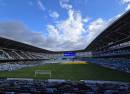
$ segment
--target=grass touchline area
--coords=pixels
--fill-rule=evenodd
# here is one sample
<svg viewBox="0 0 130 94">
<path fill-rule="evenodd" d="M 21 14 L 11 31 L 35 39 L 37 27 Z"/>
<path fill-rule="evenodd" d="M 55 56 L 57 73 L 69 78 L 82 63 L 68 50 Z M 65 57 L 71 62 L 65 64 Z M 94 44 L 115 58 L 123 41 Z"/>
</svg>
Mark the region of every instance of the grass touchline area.
<svg viewBox="0 0 130 94">
<path fill-rule="evenodd" d="M 33 67 L 25 68 L 14 71 L 9 72 L 7 71 L 0 72 L 0 77 L 11 77 L 26 78 L 43 79 L 49 79 L 49 75 L 37 75 L 37 77 L 35 77 L 34 72 L 35 74 L 35 70 L 50 70 L 52 74 L 52 79 L 57 79 L 74 80 L 102 80 L 115 81 L 119 81 L 130 82 L 130 74 L 114 70 L 106 68 L 101 67 L 94 64 L 88 63 L 90 64 L 45 64 L 47 65 Z"/>
</svg>

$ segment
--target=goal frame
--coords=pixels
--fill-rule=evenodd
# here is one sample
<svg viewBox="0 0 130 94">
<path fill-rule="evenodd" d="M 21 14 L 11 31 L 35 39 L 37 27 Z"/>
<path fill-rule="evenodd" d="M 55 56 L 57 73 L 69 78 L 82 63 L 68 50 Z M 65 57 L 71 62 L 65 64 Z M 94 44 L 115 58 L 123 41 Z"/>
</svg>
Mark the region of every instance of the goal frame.
<svg viewBox="0 0 130 94">
<path fill-rule="evenodd" d="M 38 75 L 49 75 L 50 80 L 52 78 L 52 74 L 50 70 L 35 70 L 35 77 Z"/>
</svg>

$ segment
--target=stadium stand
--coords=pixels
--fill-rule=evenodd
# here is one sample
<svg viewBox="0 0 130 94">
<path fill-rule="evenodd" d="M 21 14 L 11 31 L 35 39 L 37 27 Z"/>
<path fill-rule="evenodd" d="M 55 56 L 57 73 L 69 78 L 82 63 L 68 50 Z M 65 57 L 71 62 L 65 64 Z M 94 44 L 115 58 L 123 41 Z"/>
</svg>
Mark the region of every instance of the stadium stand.
<svg viewBox="0 0 130 94">
<path fill-rule="evenodd" d="M 86 58 L 86 60 L 96 64 L 99 65 L 110 68 L 120 70 L 118 71 L 123 71 L 129 73 L 130 73 L 130 10 L 128 11 L 118 19 L 116 20 L 107 28 L 98 36 L 97 36 L 85 50 L 86 51 L 90 51 L 92 55 L 91 58 Z"/>
<path fill-rule="evenodd" d="M 47 60 L 49 60 L 54 59 L 52 60 L 62 59 L 66 60 L 66 58 L 73 60 L 73 59 L 86 61 L 89 62 L 93 63 L 100 66 L 109 68 L 125 72 L 130 73 L 130 11 L 128 11 L 118 19 L 115 21 L 98 36 L 94 39 L 86 49 L 82 50 L 67 52 L 62 51 L 60 52 L 55 52 L 46 50 L 23 43 L 8 39 L 0 37 L 0 71 L 11 71 L 19 69 L 26 67 L 38 66 L 51 62 Z M 116 82 L 108 81 L 110 82 L 102 81 L 71 81 L 59 80 L 55 81 L 45 80 L 32 80 L 34 79 L 29 80 L 21 79 L 22 80 L 16 79 L 12 79 L 1 78 L 0 81 L 0 93 L 5 94 L 130 94 L 130 83 Z M 72 55 L 71 58 L 68 57 L 69 55 L 64 56 L 64 53 L 69 53 Z M 43 61 L 44 59 L 44 62 L 40 62 Z"/>
<path fill-rule="evenodd" d="M 42 60 L 46 60 L 50 59 L 50 57 L 54 56 L 52 55 L 47 55 L 49 52 L 50 54 L 54 52 L 46 50 L 36 47 L 26 44 L 12 40 L 0 37 L 0 71 L 11 71 L 19 69 L 26 67 L 38 66 L 39 65 L 44 64 L 49 62 L 44 61 L 46 62 L 42 62 Z"/>
<path fill-rule="evenodd" d="M 103 67 L 114 69 L 120 71 L 130 73 L 130 59 L 120 58 L 83 58 L 80 60 L 86 61 L 99 65 Z"/>
<path fill-rule="evenodd" d="M 129 94 L 130 92 L 130 84 L 128 83 L 117 82 L 107 81 L 92 81 L 88 80 L 84 81 L 75 81 L 57 80 L 42 80 L 24 79 L 18 79 L 14 78 L 8 79 L 1 78 L 0 81 L 0 93 L 9 94 L 96 94 L 94 93 L 99 94 Z"/>
</svg>

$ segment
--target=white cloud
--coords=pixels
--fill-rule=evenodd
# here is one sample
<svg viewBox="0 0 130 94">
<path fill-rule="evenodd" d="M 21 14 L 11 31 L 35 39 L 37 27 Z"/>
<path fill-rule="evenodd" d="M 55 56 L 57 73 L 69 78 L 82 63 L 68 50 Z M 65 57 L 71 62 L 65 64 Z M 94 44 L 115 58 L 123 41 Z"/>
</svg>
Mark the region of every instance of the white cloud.
<svg viewBox="0 0 130 94">
<path fill-rule="evenodd" d="M 103 26 L 106 22 L 101 18 L 98 18 L 98 19 L 92 22 L 91 23 L 88 28 L 89 31 L 94 32 L 98 29 L 102 28 L 102 24 Z"/>
<path fill-rule="evenodd" d="M 82 35 L 82 31 L 84 31 L 83 25 L 82 18 L 80 14 L 80 13 L 70 10 L 69 9 L 68 16 L 69 14 L 69 18 L 63 21 L 59 22 L 60 23 L 55 26 L 58 28 L 59 32 L 62 32 L 63 36 L 62 38 L 64 38 L 64 40 L 68 40 L 74 42 L 78 41 L 78 38 L 79 40 L 81 33 Z"/>
<path fill-rule="evenodd" d="M 59 36 L 59 32 L 58 32 L 57 28 L 56 28 L 52 25 L 48 25 L 47 28 L 49 32 L 49 36 L 48 37 L 55 40 L 58 40 Z"/>
<path fill-rule="evenodd" d="M 50 13 L 50 17 L 54 18 L 58 18 L 59 16 L 58 12 L 54 11 Z"/>
<path fill-rule="evenodd" d="M 66 51 L 69 50 L 77 50 L 85 48 L 94 38 L 102 32 L 104 28 L 106 28 L 109 24 L 113 22 L 113 19 L 108 20 L 104 20 L 101 18 L 99 18 L 93 21 L 88 24 L 88 28 L 86 29 L 84 28 L 85 22 L 83 22 L 83 19 L 80 13 L 81 12 L 76 12 L 72 10 L 69 10 L 68 13 L 69 17 L 65 20 L 59 22 L 53 25 L 47 25 L 48 36 L 44 35 L 44 32 L 34 32 L 30 31 L 22 24 L 18 22 L 12 22 L 0 23 L 0 36 L 15 40 L 22 42 L 31 44 L 32 45 L 40 47 L 45 49 L 57 51 L 62 50 Z"/>
<path fill-rule="evenodd" d="M 45 39 L 42 32 L 32 32 L 27 29 L 24 25 L 19 22 L 1 22 L 0 25 L 0 36 L 11 39 L 25 43 L 26 43 L 40 47 L 44 47 Z"/>
<path fill-rule="evenodd" d="M 44 35 L 44 33 L 42 32 L 32 32 L 26 29 L 22 24 L 16 23 L 1 23 L 0 26 L 0 35 L 5 37 L 24 42 L 40 47 L 50 50 L 58 51 L 61 50 L 67 51 L 68 50 L 77 50 L 85 48 L 93 39 L 97 36 L 110 24 L 122 15 L 120 14 L 108 20 L 105 20 L 101 18 L 98 18 L 88 23 L 88 22 L 90 19 L 89 17 L 83 18 L 80 12 L 72 9 L 72 5 L 69 4 L 69 0 L 60 0 L 60 3 L 61 7 L 67 9 L 68 17 L 67 19 L 59 21 L 57 21 L 57 23 L 52 24 L 48 24 L 46 30 L 48 34 L 48 36 Z M 56 12 L 53 12 L 49 15 L 54 18 L 58 18 L 59 16 L 60 15 Z M 40 0 L 38 0 L 39 4 L 39 6 L 43 6 L 44 11 L 45 9 L 43 5 Z M 87 28 L 84 27 L 87 25 Z M 29 37 L 30 36 L 32 37 Z"/>
<path fill-rule="evenodd" d="M 117 15 L 112 18 L 108 19 L 110 20 L 105 20 L 101 18 L 99 18 L 89 23 L 86 30 L 84 27 L 88 21 L 89 19 L 86 19 L 87 20 L 85 23 L 84 20 L 85 18 L 82 18 L 82 14 L 81 16 L 80 12 L 76 12 L 73 10 L 69 10 L 68 12 L 69 18 L 68 18 L 65 20 L 61 21 L 58 23 L 54 25 L 50 25 L 54 28 L 47 31 L 49 32 L 53 32 L 52 34 L 56 36 L 55 39 L 56 41 L 54 42 L 53 40 L 53 44 L 56 45 L 55 47 L 53 46 L 55 48 L 51 48 L 51 50 L 77 50 L 82 49 L 88 46 L 94 38 L 95 38 L 106 28 L 117 19 L 121 16 L 121 14 Z M 56 34 L 53 34 L 54 33 Z"/>
<path fill-rule="evenodd" d="M 130 4 L 128 4 L 126 8 L 126 10 L 130 10 Z"/>
<path fill-rule="evenodd" d="M 66 51 L 69 50 L 77 50 L 85 48 L 94 38 L 102 32 L 104 28 L 106 28 L 112 21 L 113 23 L 113 19 L 108 20 L 104 20 L 101 18 L 99 18 L 93 21 L 88 24 L 88 28 L 86 29 L 83 27 L 87 24 L 84 21 L 85 18 L 82 17 L 81 13 L 73 10 L 68 10 L 68 18 L 65 20 L 59 21 L 59 22 L 52 25 L 47 25 L 47 28 L 48 36 L 44 35 L 44 32 L 34 32 L 30 31 L 21 24 L 22 23 L 14 22 L 0 23 L 0 36 L 1 36 L 15 40 L 26 43 L 32 44 L 32 45 L 40 47 L 45 49 L 57 51 L 62 50 Z"/>
<path fill-rule="evenodd" d="M 124 3 L 129 3 L 130 1 L 130 0 L 120 0 Z"/>
<path fill-rule="evenodd" d="M 83 19 L 83 22 L 87 23 L 91 18 L 87 17 Z"/>
<path fill-rule="evenodd" d="M 72 5 L 70 3 L 69 5 L 69 0 L 59 0 L 60 6 L 63 8 L 69 10 L 67 9 L 72 9 Z"/>
<path fill-rule="evenodd" d="M 54 25 L 48 25 L 48 28 L 49 36 L 52 36 L 48 39 L 54 38 L 52 40 L 55 40 L 55 42 L 53 41 L 52 44 L 56 45 L 55 47 L 57 48 L 51 48 L 51 50 L 77 50 L 85 48 L 93 39 L 103 31 L 103 29 L 107 27 L 109 22 L 111 21 L 106 21 L 101 18 L 99 18 L 94 21 L 93 21 L 89 24 L 87 29 L 84 28 L 85 23 L 90 19 L 84 18 L 83 19 L 80 13 L 70 9 L 68 12 L 69 17 L 65 20 L 61 21 L 58 23 Z M 84 19 L 86 20 L 84 23 Z M 51 30 L 50 28 L 51 26 Z"/>
<path fill-rule="evenodd" d="M 121 0 L 121 1 L 124 5 L 128 5 L 127 6 L 125 9 L 125 11 L 126 11 L 130 10 L 130 0 Z"/>
<path fill-rule="evenodd" d="M 38 0 L 37 3 L 38 5 L 41 9 L 43 12 L 45 9 L 45 8 L 41 0 Z"/>
<path fill-rule="evenodd" d="M 110 25 L 120 17 L 123 13 L 121 13 L 107 20 L 105 20 L 101 18 L 99 18 L 91 22 L 88 26 L 87 30 L 86 30 L 88 34 L 87 36 L 88 40 L 87 41 L 86 46 L 90 44 L 92 40 L 93 40 L 101 33 Z"/>
<path fill-rule="evenodd" d="M 77 45 L 81 43 L 79 42 L 84 40 L 80 40 L 81 38 L 82 33 L 85 31 L 83 27 L 83 23 L 82 18 L 79 12 L 74 12 L 73 10 L 69 10 L 68 12 L 69 18 L 68 18 L 65 20 L 61 21 L 54 25 L 49 25 L 47 26 L 48 30 L 47 28 L 49 35 L 48 39 L 49 38 L 55 40 L 55 43 L 53 40 L 54 45 L 60 45 L 55 48 L 60 47 L 56 50 L 62 49 L 63 50 L 72 50 L 74 49 L 74 45 L 76 49 L 76 45 L 80 47 L 81 46 Z M 54 47 L 53 50 L 55 49 Z M 78 49 L 80 49 L 79 47 Z"/>
<path fill-rule="evenodd" d="M 106 21 L 101 18 L 99 18 L 95 20 L 90 23 L 87 29 L 88 34 L 87 37 L 87 43 L 85 44 L 89 45 L 90 42 L 91 44 L 91 41 L 99 35 L 110 23 L 110 21 Z"/>
</svg>

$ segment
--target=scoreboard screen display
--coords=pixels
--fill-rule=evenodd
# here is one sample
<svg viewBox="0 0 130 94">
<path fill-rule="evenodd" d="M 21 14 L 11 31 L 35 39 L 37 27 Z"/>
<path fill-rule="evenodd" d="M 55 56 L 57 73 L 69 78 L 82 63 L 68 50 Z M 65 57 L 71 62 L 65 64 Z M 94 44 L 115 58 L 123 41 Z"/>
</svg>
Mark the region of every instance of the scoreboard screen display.
<svg viewBox="0 0 130 94">
<path fill-rule="evenodd" d="M 76 54 L 77 53 L 71 52 L 64 52 L 64 56 L 75 56 Z"/>
</svg>

